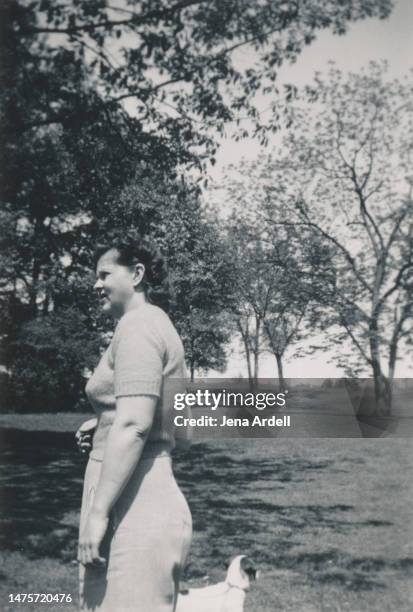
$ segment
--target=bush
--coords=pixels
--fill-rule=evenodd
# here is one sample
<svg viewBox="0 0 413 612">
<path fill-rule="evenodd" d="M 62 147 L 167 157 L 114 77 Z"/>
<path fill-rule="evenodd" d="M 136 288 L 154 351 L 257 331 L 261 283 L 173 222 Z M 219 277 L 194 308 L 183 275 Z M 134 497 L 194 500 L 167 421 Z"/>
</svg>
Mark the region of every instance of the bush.
<svg viewBox="0 0 413 612">
<path fill-rule="evenodd" d="M 36 319 L 24 324 L 17 339 L 11 347 L 8 361 L 10 372 L 7 395 L 8 409 L 20 412 L 46 412 L 79 411 L 85 408 L 84 389 L 86 381 L 83 375 L 84 368 L 92 369 L 97 363 L 101 341 L 100 335 L 90 322 L 86 316 L 73 307 L 69 307 Z"/>
</svg>

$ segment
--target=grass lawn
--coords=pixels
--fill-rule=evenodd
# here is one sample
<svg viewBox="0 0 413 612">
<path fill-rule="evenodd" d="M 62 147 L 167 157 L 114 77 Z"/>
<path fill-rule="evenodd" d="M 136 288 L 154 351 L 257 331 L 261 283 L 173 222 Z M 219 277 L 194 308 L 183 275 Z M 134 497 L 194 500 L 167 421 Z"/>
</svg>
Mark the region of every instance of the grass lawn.
<svg viewBox="0 0 413 612">
<path fill-rule="evenodd" d="M 222 580 L 229 560 L 234 554 L 246 553 L 254 558 L 262 574 L 246 597 L 245 612 L 365 612 L 411 612 L 413 608 L 413 571 L 412 510 L 413 489 L 411 440 L 402 438 L 268 439 L 235 439 L 196 441 L 188 453 L 175 456 L 174 472 L 191 508 L 194 525 L 193 541 L 186 569 L 184 585 L 199 585 L 207 575 L 210 582 Z M 0 533 L 1 563 L 0 610 L 37 610 L 46 606 L 49 611 L 65 610 L 71 612 L 77 609 L 76 604 L 8 604 L 8 594 L 19 592 L 71 593 L 76 603 L 77 591 L 77 567 L 74 563 L 77 535 L 77 527 L 84 463 L 78 455 L 73 442 L 73 432 L 86 415 L 4 415 L 0 418 L 1 436 L 1 524 Z"/>
</svg>

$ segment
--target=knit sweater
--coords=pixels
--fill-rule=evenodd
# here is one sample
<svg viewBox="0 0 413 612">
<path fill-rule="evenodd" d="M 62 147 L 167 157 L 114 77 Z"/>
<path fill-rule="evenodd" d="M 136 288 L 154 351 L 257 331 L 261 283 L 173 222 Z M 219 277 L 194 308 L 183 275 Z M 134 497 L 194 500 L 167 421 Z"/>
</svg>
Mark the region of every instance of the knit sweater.
<svg viewBox="0 0 413 612">
<path fill-rule="evenodd" d="M 118 322 L 111 342 L 86 386 L 86 394 L 98 417 L 98 426 L 94 437 L 91 458 L 102 461 L 107 436 L 115 414 L 116 398 L 124 396 L 149 395 L 158 397 L 153 423 L 144 448 L 143 457 L 169 453 L 174 448 L 173 397 L 176 392 L 185 392 L 186 372 L 183 346 L 178 334 L 167 314 L 158 307 L 146 302 L 138 307 L 126 312 Z"/>
</svg>

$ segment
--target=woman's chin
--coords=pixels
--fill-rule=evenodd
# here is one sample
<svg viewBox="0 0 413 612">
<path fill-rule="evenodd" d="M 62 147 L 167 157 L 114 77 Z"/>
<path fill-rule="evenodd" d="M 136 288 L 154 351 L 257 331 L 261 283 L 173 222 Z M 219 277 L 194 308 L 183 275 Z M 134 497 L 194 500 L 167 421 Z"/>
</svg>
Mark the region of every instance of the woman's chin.
<svg viewBox="0 0 413 612">
<path fill-rule="evenodd" d="M 110 313 L 112 309 L 110 301 L 105 299 L 103 302 L 101 307 L 103 312 L 105 312 Z"/>
</svg>

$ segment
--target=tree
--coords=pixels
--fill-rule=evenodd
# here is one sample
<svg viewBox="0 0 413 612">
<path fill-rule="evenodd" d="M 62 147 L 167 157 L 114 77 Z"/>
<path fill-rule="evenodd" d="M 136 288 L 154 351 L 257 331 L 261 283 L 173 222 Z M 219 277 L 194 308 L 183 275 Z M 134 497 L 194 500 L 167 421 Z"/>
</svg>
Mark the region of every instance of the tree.
<svg viewBox="0 0 413 612">
<path fill-rule="evenodd" d="M 264 329 L 267 342 L 270 349 L 276 360 L 280 391 L 284 391 L 286 386 L 285 381 L 283 363 L 283 359 L 287 351 L 293 344 L 297 344 L 302 339 L 304 334 L 300 333 L 303 326 L 303 321 L 308 304 L 299 302 L 291 304 L 286 303 L 277 305 L 270 314 L 264 321 Z"/>
<path fill-rule="evenodd" d="M 211 135 L 216 130 L 222 133 L 226 122 L 236 120 L 242 108 L 255 126 L 254 133 L 264 135 L 265 131 L 254 105 L 254 94 L 264 87 L 268 94 L 275 88 L 276 70 L 284 60 L 294 60 L 304 46 L 313 40 L 318 29 L 329 28 L 338 33 L 344 33 L 347 22 L 370 16 L 386 17 L 391 9 L 389 0 L 363 2 L 361 7 L 331 0 L 327 6 L 298 7 L 294 2 L 277 5 L 268 0 L 253 6 L 246 0 L 240 1 L 164 0 L 133 0 L 124 6 L 99 0 L 80 0 L 71 3 L 44 0 L 27 3 L 17 0 L 6 0 L 1 4 L 0 69 L 1 93 L 0 97 L 1 153 L 1 198 L 11 229 L 4 247 L 9 261 L 19 261 L 19 289 L 29 292 L 32 316 L 36 314 L 42 275 L 52 259 L 59 260 L 59 246 L 76 239 L 83 230 L 77 226 L 82 215 L 99 216 L 99 207 L 111 190 L 129 181 L 138 163 L 145 163 L 149 173 L 154 169 L 169 173 L 174 172 L 178 164 L 192 162 L 202 167 L 206 156 L 213 156 L 215 148 Z M 237 49 L 250 45 L 258 59 L 256 65 L 239 68 L 236 56 Z M 15 247 L 18 240 L 26 256 L 21 258 Z M 125 100 L 134 100 L 135 107 L 125 109 Z M 55 230 L 66 225 L 64 240 L 61 232 Z M 15 272 L 7 283 L 17 281 Z"/>
<path fill-rule="evenodd" d="M 72 375 L 80 377 L 83 361 L 90 361 L 89 339 L 95 347 L 104 326 L 97 315 L 90 289 L 90 247 L 96 243 L 96 220 L 104 211 L 105 203 L 115 200 L 122 188 L 136 177 L 142 178 L 162 168 L 161 184 L 176 166 L 176 159 L 161 140 L 142 134 L 139 123 L 119 106 L 111 108 L 105 107 L 87 63 L 68 48 L 48 46 L 44 41 L 27 41 L 16 36 L 12 26 L 26 10 L 11 2 L 2 5 L 2 10 L 9 9 L 8 19 L 2 22 L 2 59 L 0 71 L 3 88 L 1 96 L 2 163 L 0 169 L 2 234 L 0 244 L 4 263 L 0 288 L 0 303 L 3 314 L 1 333 L 3 362 L 11 374 L 11 396 L 24 405 L 24 399 L 15 385 L 23 371 L 34 381 L 40 380 L 40 370 L 50 377 L 50 362 L 46 351 L 27 350 L 30 334 L 36 335 L 35 346 L 50 343 L 49 333 L 52 328 L 62 352 L 69 346 L 64 339 L 65 318 L 69 307 L 72 322 L 77 312 L 79 328 L 83 328 L 85 342 L 78 345 L 78 366 Z M 66 112 L 57 121 L 38 120 L 40 112 L 56 108 L 56 91 L 65 102 Z M 63 388 L 70 378 L 64 364 L 59 365 L 54 382 L 60 385 L 60 396 L 64 398 Z M 54 406 L 55 398 L 43 393 L 42 406 Z M 33 389 L 27 378 L 27 385 L 20 386 L 29 399 Z M 72 391 L 66 387 L 66 397 L 72 397 Z"/>
<path fill-rule="evenodd" d="M 1 185 L 3 198 L 1 248 L 4 263 L 0 293 L 0 302 L 6 320 L 2 330 L 3 342 L 6 346 L 15 341 L 22 324 L 65 307 L 73 302 L 73 284 L 79 289 L 79 271 L 85 269 L 77 264 L 85 244 L 94 239 L 90 221 L 97 212 L 99 203 L 108 199 L 135 173 L 136 158 L 133 147 L 133 131 L 129 133 L 130 140 L 129 155 L 122 162 L 115 128 L 109 131 L 98 121 L 85 129 L 63 130 L 55 127 L 39 130 L 6 145 L 10 154 L 2 169 Z M 80 309 L 88 307 L 83 304 Z"/>
<path fill-rule="evenodd" d="M 260 90 L 267 94 L 276 92 L 277 71 L 284 61 L 294 61 L 304 47 L 314 40 L 318 31 L 326 28 L 343 35 L 349 22 L 369 17 L 385 18 L 391 11 L 391 0 L 366 0 L 356 4 L 350 0 L 316 0 L 310 3 L 264 1 L 252 3 L 248 0 L 130 0 L 126 3 L 97 0 L 79 0 L 67 3 L 60 0 L 37 0 L 27 3 L 22 0 L 5 0 L 2 5 L 2 25 L 3 99 L 12 120 L 9 127 L 13 132 L 31 131 L 41 126 L 91 122 L 96 113 L 107 112 L 109 124 L 111 111 L 128 108 L 140 126 L 141 141 L 160 143 L 180 162 L 191 161 L 201 167 L 206 158 L 214 155 L 215 147 L 211 133 L 222 133 L 226 123 L 237 121 L 241 111 L 251 119 L 254 133 L 265 139 L 265 129 L 277 129 L 277 121 L 264 126 L 255 105 L 255 94 Z M 243 66 L 237 55 L 245 47 L 250 48 L 255 61 Z M 74 74 L 85 74 L 96 96 L 79 86 Z"/>
<path fill-rule="evenodd" d="M 264 351 L 270 351 L 275 357 L 280 388 L 285 389 L 283 360 L 287 351 L 295 348 L 295 356 L 299 352 L 298 342 L 309 332 L 305 330 L 305 316 L 314 294 L 314 288 L 302 274 L 303 266 L 299 259 L 303 257 L 304 248 L 298 246 L 298 237 L 292 228 L 269 232 L 256 213 L 255 205 L 259 203 L 259 194 L 253 179 L 255 167 L 252 162 L 246 175 L 245 185 L 234 178 L 225 178 L 225 182 L 236 204 L 234 214 L 230 217 L 227 232 L 231 247 L 231 254 L 236 266 L 235 300 L 232 311 L 236 321 L 236 327 L 242 341 L 247 362 L 249 380 L 254 384 L 258 380 L 259 356 Z"/>
<path fill-rule="evenodd" d="M 274 278 L 268 278 L 265 274 L 266 263 L 262 244 L 256 236 L 252 234 L 250 227 L 246 225 L 243 219 L 233 215 L 228 228 L 228 239 L 231 245 L 231 254 L 236 266 L 236 285 L 235 290 L 237 297 L 233 310 L 235 317 L 237 329 L 241 337 L 247 362 L 249 380 L 251 384 L 256 384 L 259 373 L 259 356 L 262 351 L 262 326 L 275 288 L 274 283 Z"/>
<path fill-rule="evenodd" d="M 160 174 L 149 177 L 137 177 L 121 190 L 114 200 L 102 205 L 100 220 L 94 220 L 96 239 L 106 241 L 112 236 L 141 236 L 153 242 L 167 259 L 172 293 L 170 312 L 183 341 L 188 365 L 192 379 L 198 369 L 222 369 L 226 363 L 225 348 L 230 339 L 228 331 L 226 312 L 232 297 L 233 271 L 219 231 L 214 219 L 206 211 L 201 200 L 197 186 L 188 181 L 167 180 Z"/>
<path fill-rule="evenodd" d="M 385 65 L 371 64 L 367 70 L 346 76 L 332 67 L 326 78 L 319 76 L 294 108 L 295 119 L 293 128 L 285 140 L 283 154 L 268 160 L 260 176 L 267 195 L 265 214 L 266 220 L 274 226 L 284 225 L 299 229 L 305 241 L 314 236 L 330 251 L 329 263 L 334 281 L 321 297 L 319 310 L 312 321 L 330 332 L 326 338 L 339 347 L 338 363 L 350 373 L 359 373 L 369 368 L 373 378 L 377 411 L 388 412 L 391 408 L 391 393 L 398 355 L 402 346 L 407 350 L 412 342 L 413 287 L 413 215 L 411 161 L 413 137 L 413 111 L 411 74 L 402 81 L 385 81 Z M 353 349 L 350 353 L 342 347 L 346 339 L 350 339 Z M 280 219 L 280 209 L 284 210 L 284 217 Z M 316 103 L 308 102 L 309 94 Z"/>
<path fill-rule="evenodd" d="M 206 218 L 196 186 L 166 179 L 159 175 L 156 180 L 140 174 L 101 205 L 99 218 L 84 218 L 78 236 L 60 269 L 62 274 L 48 277 L 50 300 L 48 310 L 41 307 L 34 318 L 27 312 L 27 318 L 21 321 L 13 338 L 9 338 L 6 354 L 11 376 L 11 392 L 8 398 L 18 410 L 44 408 L 59 410 L 71 408 L 78 404 L 84 385 L 82 370 L 94 367 L 99 351 L 103 347 L 107 331 L 112 327 L 112 322 L 99 314 L 99 305 L 93 294 L 93 252 L 97 244 L 128 236 L 138 240 L 143 238 L 158 246 L 169 262 L 169 273 L 172 290 L 170 314 L 182 338 L 192 379 L 198 369 L 221 369 L 226 363 L 225 347 L 230 340 L 225 315 L 232 294 L 231 267 L 218 232 L 211 220 Z M 17 294 L 21 305 L 25 303 L 23 298 Z"/>
<path fill-rule="evenodd" d="M 160 243 L 170 262 L 171 276 L 171 284 L 173 288 L 173 300 L 171 312 L 184 343 L 187 363 L 192 381 L 197 370 L 223 370 L 227 360 L 226 349 L 231 339 L 228 315 L 234 296 L 234 266 L 226 249 L 226 245 L 215 218 L 208 214 L 196 193 L 182 194 L 178 197 L 175 206 L 169 206 L 167 221 Z"/>
<path fill-rule="evenodd" d="M 249 2 L 188 0 L 132 0 L 125 5 L 98 0 L 79 0 L 67 3 L 62 0 L 6 0 L 1 4 L 0 69 L 1 92 L 0 96 L 1 154 L 0 173 L 2 219 L 5 223 L 1 246 L 6 266 L 0 289 L 0 301 L 6 312 L 6 324 L 2 330 L 6 356 L 16 354 L 7 350 L 21 337 L 26 323 L 67 308 L 74 300 L 68 289 L 90 273 L 86 260 L 108 206 L 136 180 L 159 177 L 159 189 L 176 178 L 182 168 L 192 163 L 202 171 L 215 152 L 214 135 L 222 132 L 227 121 L 238 121 L 241 109 L 249 118 L 254 134 L 265 138 L 265 131 L 278 128 L 278 120 L 263 126 L 253 100 L 257 91 L 275 91 L 276 68 L 285 60 L 294 60 L 305 45 L 312 41 L 318 29 L 327 28 L 342 34 L 348 22 L 370 16 L 385 17 L 390 13 L 390 0 L 366 1 L 359 7 L 336 0 L 301 8 L 293 2 L 275 6 L 270 0 L 251 6 Z M 236 50 L 250 44 L 258 61 L 256 66 L 238 67 Z M 86 295 L 81 308 L 88 313 L 90 306 Z M 122 229 L 121 212 L 115 223 Z"/>
<path fill-rule="evenodd" d="M 53 412 L 78 410 L 84 408 L 83 393 L 85 384 L 84 369 L 91 369 L 96 366 L 101 340 L 90 320 L 75 307 L 68 307 L 54 313 L 25 322 L 17 338 L 9 347 L 10 377 L 6 386 L 7 392 L 0 402 L 8 411 L 13 409 L 19 412 Z"/>
</svg>

